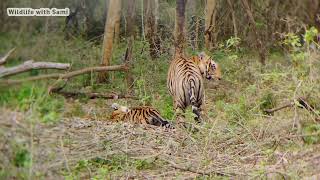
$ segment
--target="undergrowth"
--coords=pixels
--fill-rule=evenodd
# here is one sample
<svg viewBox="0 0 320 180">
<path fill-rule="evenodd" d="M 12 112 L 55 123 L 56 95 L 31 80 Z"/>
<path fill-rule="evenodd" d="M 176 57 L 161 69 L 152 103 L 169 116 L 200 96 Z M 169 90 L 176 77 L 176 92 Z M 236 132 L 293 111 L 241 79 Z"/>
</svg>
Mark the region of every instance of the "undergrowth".
<svg viewBox="0 0 320 180">
<path fill-rule="evenodd" d="M 281 52 L 275 52 L 269 55 L 267 65 L 263 67 L 259 64 L 256 53 L 239 48 L 240 39 L 232 38 L 220 45 L 216 51 L 206 51 L 222 66 L 223 79 L 220 83 L 206 82 L 206 120 L 203 124 L 208 133 L 208 138 L 219 139 L 224 133 L 237 134 L 239 128 L 247 130 L 248 136 L 252 136 L 251 131 L 269 126 L 268 134 L 283 132 L 301 132 L 305 134 L 310 134 L 320 132 L 319 124 L 314 119 L 314 115 L 304 109 L 299 108 L 285 109 L 272 116 L 265 113 L 264 109 L 271 109 L 301 96 L 308 97 L 315 108 L 319 110 L 318 102 L 320 98 L 319 74 L 310 79 L 310 68 L 320 68 L 318 63 L 312 67 L 307 65 L 311 54 L 300 48 L 293 48 L 288 60 Z M 8 42 L 0 45 L 0 53 L 4 52 L 11 47 L 17 46 L 16 53 L 10 58 L 8 66 L 13 66 L 29 58 L 37 60 L 53 60 L 72 63 L 72 68 L 77 69 L 100 64 L 101 45 L 93 42 L 87 42 L 81 39 L 75 39 L 67 41 L 63 40 L 62 36 L 54 34 L 46 39 L 41 36 L 36 36 L 30 39 L 23 36 L 16 40 L 13 34 L 0 35 L 0 40 Z M 168 93 L 166 85 L 167 71 L 171 56 L 167 53 L 154 60 L 149 57 L 147 42 L 136 39 L 133 50 L 133 59 L 134 91 L 139 100 L 135 101 L 125 100 L 116 100 L 97 102 L 95 100 L 93 107 L 101 107 L 106 110 L 106 106 L 116 101 L 130 106 L 143 105 L 150 105 L 158 109 L 164 118 L 174 122 L 174 113 L 172 103 L 172 98 Z M 6 108 L 23 112 L 32 112 L 31 119 L 45 123 L 56 123 L 64 117 L 85 116 L 87 112 L 82 108 L 83 104 L 90 104 L 88 99 L 75 103 L 71 112 L 65 113 L 66 104 L 70 103 L 61 96 L 48 94 L 47 89 L 52 81 L 45 83 L 39 82 L 27 83 L 17 86 L 0 88 L 0 105 Z M 71 168 L 71 172 L 63 171 L 67 179 L 78 178 L 80 173 L 94 168 L 97 174 L 92 179 L 105 179 L 111 173 L 127 171 L 132 168 L 141 171 L 159 167 L 160 162 L 129 159 L 125 156 L 119 155 L 104 159 L 98 158 L 92 159 L 83 159 Z M 123 80 L 125 75 L 123 72 L 112 72 L 110 78 L 112 83 L 104 84 L 96 84 L 96 74 L 91 74 L 78 77 L 68 83 L 66 89 L 99 92 L 118 92 L 125 93 L 127 88 Z M 28 150 L 19 146 L 14 154 L 13 162 L 17 167 L 28 166 L 29 162 Z M 122 42 L 114 48 L 112 64 L 119 64 L 123 62 L 127 42 Z M 303 137 L 303 142 L 307 145 L 320 144 L 320 135 Z M 285 45 L 297 46 L 296 39 L 289 34 L 289 38 L 285 41 Z M 16 78 L 38 75 L 44 71 L 34 71 L 17 76 Z M 215 126 L 222 127 L 225 131 L 212 133 L 209 129 Z M 274 118 L 282 119 L 278 125 L 268 123 L 268 119 Z M 204 135 L 195 133 L 191 137 L 203 142 Z M 193 122 L 193 117 L 189 108 L 185 115 L 189 122 Z M 287 150 L 296 148 L 298 143 L 287 143 Z M 267 155 L 272 152 L 270 146 L 261 147 Z M 265 162 L 260 162 L 262 167 L 272 163 L 271 158 Z M 30 48 L 28 43 L 17 43 L 24 40 L 35 42 Z M 299 122 L 300 128 L 292 125 L 294 120 Z M 196 52 L 189 50 L 188 54 L 196 54 Z M 256 145 L 253 139 L 252 144 Z"/>
</svg>

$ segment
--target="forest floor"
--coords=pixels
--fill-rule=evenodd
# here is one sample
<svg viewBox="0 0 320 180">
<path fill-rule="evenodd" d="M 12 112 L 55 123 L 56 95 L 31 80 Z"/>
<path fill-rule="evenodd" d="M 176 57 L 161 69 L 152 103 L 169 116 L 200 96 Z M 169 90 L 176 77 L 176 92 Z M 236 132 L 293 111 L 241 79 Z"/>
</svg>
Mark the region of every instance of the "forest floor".
<svg viewBox="0 0 320 180">
<path fill-rule="evenodd" d="M 281 179 L 320 179 L 320 130 L 319 117 L 306 109 L 295 106 L 283 109 L 272 114 L 267 114 L 262 110 L 275 108 L 291 102 L 298 103 L 294 100 L 300 97 L 307 97 L 308 101 L 317 111 L 319 108 L 320 90 L 319 75 L 309 76 L 308 58 L 304 58 L 297 64 L 280 53 L 274 52 L 269 55 L 267 65 L 262 68 L 258 62 L 257 56 L 251 53 L 222 49 L 210 53 L 222 65 L 223 79 L 219 82 L 206 82 L 206 115 L 202 124 L 194 123 L 190 109 L 186 113 L 186 121 L 194 126 L 197 130 L 180 128 L 170 129 L 119 122 L 115 123 L 109 121 L 111 110 L 110 105 L 115 102 L 128 106 L 151 105 L 158 109 L 162 115 L 170 121 L 175 122 L 171 99 L 166 90 L 166 75 L 171 55 L 164 55 L 156 60 L 151 60 L 148 55 L 147 45 L 142 42 L 135 42 L 134 51 L 134 65 L 133 74 L 135 78 L 134 90 L 138 100 L 126 99 L 116 99 L 112 100 L 79 98 L 75 99 L 66 99 L 59 95 L 47 95 L 47 87 L 55 81 L 27 83 L 14 87 L 1 87 L 0 98 L 0 178 L 7 179 L 42 179 L 88 179 L 173 179 L 224 179 L 229 177 L 258 179 L 262 178 Z M 41 37 L 33 41 L 38 42 L 27 50 L 24 44 L 17 48 L 18 52 L 10 61 L 9 66 L 17 64 L 29 57 L 36 59 L 59 59 L 59 62 L 71 62 L 74 69 L 98 64 L 101 46 L 79 40 L 66 43 L 53 35 L 47 44 Z M 116 72 L 110 75 L 112 84 L 95 84 L 95 75 L 84 75 L 67 84 L 66 90 L 79 90 L 87 92 L 127 92 L 123 81 L 124 73 Z M 112 64 L 121 64 L 126 47 L 125 43 L 115 50 Z M 16 44 L 14 39 L 5 39 L 8 47 L 0 47 L 0 49 L 8 49 Z M 34 71 L 17 77 L 39 75 L 41 71 Z M 51 41 L 59 45 L 49 46 Z M 312 67 L 320 67 L 318 63 Z M 43 49 L 40 53 L 39 46 Z M 196 53 L 189 50 L 190 54 Z"/>
</svg>

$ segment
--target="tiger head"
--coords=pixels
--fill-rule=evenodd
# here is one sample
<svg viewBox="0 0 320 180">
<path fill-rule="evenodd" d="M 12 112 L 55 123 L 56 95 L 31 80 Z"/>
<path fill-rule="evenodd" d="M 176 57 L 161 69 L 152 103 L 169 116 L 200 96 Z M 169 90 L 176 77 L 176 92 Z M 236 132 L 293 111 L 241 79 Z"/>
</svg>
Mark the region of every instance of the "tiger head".
<svg viewBox="0 0 320 180">
<path fill-rule="evenodd" d="M 214 79 L 221 80 L 222 77 L 221 72 L 220 66 L 214 61 L 213 61 L 211 57 L 204 52 L 200 52 L 196 58 L 193 58 L 194 60 L 198 65 L 200 69 L 201 74 L 207 79 L 209 80 Z"/>
<path fill-rule="evenodd" d="M 111 106 L 112 110 L 113 108 L 114 110 L 111 115 L 110 119 L 113 121 L 121 121 L 124 117 L 126 113 L 130 111 L 128 107 L 124 106 L 120 106 L 119 104 L 115 103 L 114 102 Z"/>
</svg>

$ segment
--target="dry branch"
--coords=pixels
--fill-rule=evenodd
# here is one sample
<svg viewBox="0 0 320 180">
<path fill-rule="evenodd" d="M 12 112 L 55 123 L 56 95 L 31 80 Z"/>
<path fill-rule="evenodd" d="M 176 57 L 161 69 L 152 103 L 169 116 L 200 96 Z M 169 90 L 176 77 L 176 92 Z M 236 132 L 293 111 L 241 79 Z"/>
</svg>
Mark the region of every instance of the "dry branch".
<svg viewBox="0 0 320 180">
<path fill-rule="evenodd" d="M 289 103 L 284 105 L 276 108 L 270 109 L 265 109 L 264 112 L 268 114 L 271 114 L 277 111 L 290 107 L 291 107 L 295 104 L 292 102 Z"/>
<path fill-rule="evenodd" d="M 78 92 L 62 91 L 58 89 L 59 90 L 53 90 L 50 92 L 62 95 L 67 98 L 88 97 L 86 98 L 93 99 L 99 98 L 106 99 L 116 99 L 129 98 L 136 99 L 136 97 L 128 95 L 120 94 L 112 94 L 98 93 L 82 92 Z"/>
<path fill-rule="evenodd" d="M 0 66 L 6 63 L 7 58 L 11 55 L 12 52 L 14 52 L 15 48 L 11 49 L 8 53 L 7 51 L 7 55 L 6 53 L 3 57 L 0 58 Z"/>
<path fill-rule="evenodd" d="M 29 60 L 20 65 L 13 67 L 8 68 L 4 68 L 0 69 L 0 78 L 3 77 L 11 76 L 17 74 L 28 71 L 34 69 L 56 69 L 65 70 L 70 68 L 70 64 L 61 63 L 45 62 L 34 62 L 33 60 Z"/>
<path fill-rule="evenodd" d="M 24 82 L 31 81 L 47 79 L 67 79 L 80 75 L 88 73 L 96 72 L 111 71 L 127 71 L 127 65 L 123 64 L 125 65 L 106 66 L 96 67 L 91 67 L 78 70 L 62 74 L 58 74 L 56 73 L 54 74 L 42 75 L 34 77 L 27 78 L 20 80 L 13 80 L 7 79 L 9 80 L 4 80 L 0 81 L 0 84 L 9 84 L 7 85 L 14 84 L 19 84 Z"/>
<path fill-rule="evenodd" d="M 272 114 L 277 111 L 290 107 L 293 107 L 294 105 L 298 105 L 298 106 L 307 110 L 313 114 L 319 116 L 320 116 L 320 114 L 318 114 L 314 107 L 308 103 L 305 97 L 298 97 L 298 98 L 282 106 L 272 109 L 267 109 L 263 111 L 268 114 Z"/>
</svg>

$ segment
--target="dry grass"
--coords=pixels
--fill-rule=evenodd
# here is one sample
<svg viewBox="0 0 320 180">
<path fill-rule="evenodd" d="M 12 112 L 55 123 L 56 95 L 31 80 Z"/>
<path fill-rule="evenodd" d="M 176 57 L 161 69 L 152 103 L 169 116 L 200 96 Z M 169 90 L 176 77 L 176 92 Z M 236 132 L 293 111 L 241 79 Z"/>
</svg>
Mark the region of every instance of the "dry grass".
<svg viewBox="0 0 320 180">
<path fill-rule="evenodd" d="M 240 178 L 284 177 L 284 178 L 316 176 L 320 169 L 320 153 L 317 146 L 304 147 L 301 137 L 284 130 L 287 123 L 281 124 L 281 117 L 271 117 L 260 126 L 251 128 L 249 126 L 235 129 L 229 129 L 218 123 L 214 126 L 203 125 L 197 127 L 199 132 L 193 132 L 182 129 L 169 130 L 155 127 L 120 123 L 113 124 L 107 121 L 98 121 L 93 118 L 80 118 L 74 117 L 65 119 L 57 125 L 45 125 L 28 121 L 28 115 L 4 109 L 1 109 L 1 117 L 0 122 L 3 135 L 0 142 L 1 152 L 1 161 L 8 165 L 12 159 L 10 146 L 6 143 L 15 139 L 26 144 L 32 155 L 32 164 L 29 171 L 31 178 L 38 175 L 50 178 L 61 178 L 66 175 L 71 175 L 80 160 L 91 160 L 97 158 L 108 160 L 115 156 L 124 156 L 127 162 L 140 161 L 146 161 L 155 165 L 151 168 L 145 169 L 139 169 L 127 164 L 123 164 L 123 169 L 109 173 L 106 177 L 114 179 L 126 179 L 130 178 L 147 179 L 170 179 L 177 177 L 184 179 L 192 179 L 197 177 L 206 176 L 214 177 L 219 176 L 230 176 Z M 77 176 L 81 178 L 87 178 L 96 176 L 98 172 L 96 166 L 89 166 L 81 170 Z M 293 149 L 283 148 L 292 144 L 299 144 Z M 14 168 L 8 166 L 5 168 Z"/>
</svg>

